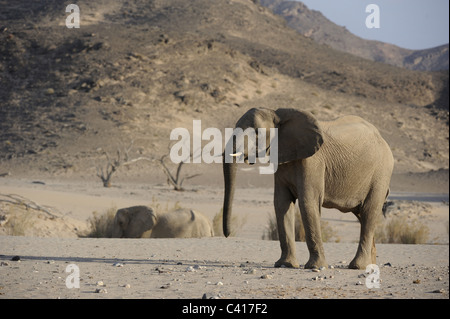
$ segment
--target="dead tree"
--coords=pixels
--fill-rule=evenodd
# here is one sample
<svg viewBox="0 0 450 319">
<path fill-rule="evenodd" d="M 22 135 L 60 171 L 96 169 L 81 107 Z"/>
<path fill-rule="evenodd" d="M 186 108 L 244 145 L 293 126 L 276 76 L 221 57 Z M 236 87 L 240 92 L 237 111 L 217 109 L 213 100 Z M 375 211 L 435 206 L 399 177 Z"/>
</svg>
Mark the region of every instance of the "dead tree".
<svg viewBox="0 0 450 319">
<path fill-rule="evenodd" d="M 120 167 L 129 165 L 143 159 L 154 163 L 155 159 L 144 157 L 139 157 L 134 159 L 130 159 L 129 153 L 133 145 L 132 141 L 129 146 L 124 148 L 117 148 L 116 157 L 112 158 L 105 150 L 101 149 L 102 153 L 106 158 L 106 165 L 101 167 L 97 166 L 97 175 L 102 181 L 104 187 L 111 187 L 111 179 L 113 175 Z M 181 170 L 184 163 L 183 161 L 178 164 L 175 174 L 172 174 L 165 161 L 167 154 L 164 154 L 158 161 L 161 166 L 165 175 L 166 175 L 168 184 L 173 186 L 174 190 L 179 191 L 184 190 L 182 185 L 185 180 L 193 178 L 202 174 L 197 174 L 181 177 Z M 168 146 L 170 153 L 170 142 Z"/>
<path fill-rule="evenodd" d="M 182 177 L 180 175 L 182 166 L 184 163 L 182 160 L 178 165 L 175 176 L 172 174 L 168 168 L 164 161 L 167 156 L 167 154 L 162 156 L 159 160 L 160 165 L 163 169 L 163 171 L 167 177 L 167 180 L 168 184 L 173 186 L 174 190 L 179 191 L 180 191 L 184 190 L 182 186 L 182 185 L 185 180 L 193 178 L 200 175 L 201 174 L 196 174 L 188 176 Z"/>
<path fill-rule="evenodd" d="M 182 161 L 178 164 L 175 175 L 171 173 L 165 162 L 165 158 L 167 157 L 167 153 L 159 159 L 159 162 L 163 170 L 163 171 L 167 178 L 167 182 L 168 184 L 173 186 L 174 190 L 178 191 L 182 191 L 184 190 L 182 186 L 183 182 L 188 179 L 191 179 L 200 175 L 202 174 L 196 174 L 183 177 L 181 175 L 181 170 L 184 163 L 184 161 Z M 170 154 L 171 145 L 169 142 L 168 147 L 169 152 Z M 192 154 L 189 154 L 189 157 L 192 157 Z"/>
<path fill-rule="evenodd" d="M 102 167 L 97 166 L 97 175 L 102 181 L 104 187 L 111 187 L 111 179 L 113 174 L 122 166 L 126 166 L 141 160 L 145 160 L 152 161 L 152 160 L 146 157 L 140 157 L 130 160 L 129 153 L 133 145 L 133 140 L 129 146 L 122 149 L 121 148 L 117 148 L 116 157 L 112 159 L 108 152 L 102 150 L 106 158 L 106 166 Z"/>
</svg>

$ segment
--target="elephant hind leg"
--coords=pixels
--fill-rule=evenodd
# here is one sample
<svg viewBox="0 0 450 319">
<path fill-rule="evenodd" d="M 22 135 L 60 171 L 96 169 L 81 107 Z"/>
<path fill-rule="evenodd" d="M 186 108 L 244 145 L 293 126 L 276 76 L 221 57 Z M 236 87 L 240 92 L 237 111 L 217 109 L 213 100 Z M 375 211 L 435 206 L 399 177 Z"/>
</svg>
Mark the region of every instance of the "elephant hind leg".
<svg viewBox="0 0 450 319">
<path fill-rule="evenodd" d="M 376 224 L 379 217 L 381 215 L 384 202 L 384 193 L 383 196 L 369 196 L 359 210 L 354 212 L 355 215 L 361 223 L 360 238 L 357 252 L 355 257 L 350 264 L 348 268 L 357 269 L 365 269 L 370 264 L 376 264 L 376 249 L 374 236 Z"/>
<path fill-rule="evenodd" d="M 375 264 L 376 262 L 376 249 L 375 240 L 373 237 L 372 241 L 371 258 L 372 263 Z M 354 214 L 358 219 L 361 225 L 361 220 L 359 210 L 358 212 L 354 212 Z"/>
</svg>

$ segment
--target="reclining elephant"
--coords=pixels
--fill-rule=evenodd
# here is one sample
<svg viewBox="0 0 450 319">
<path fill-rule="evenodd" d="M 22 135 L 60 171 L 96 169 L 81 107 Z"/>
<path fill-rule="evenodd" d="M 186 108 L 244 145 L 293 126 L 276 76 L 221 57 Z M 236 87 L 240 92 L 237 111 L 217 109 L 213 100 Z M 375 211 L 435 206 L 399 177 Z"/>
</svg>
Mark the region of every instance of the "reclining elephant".
<svg viewBox="0 0 450 319">
<path fill-rule="evenodd" d="M 191 238 L 210 237 L 214 235 L 212 226 L 210 222 L 205 216 L 198 212 L 190 209 L 180 209 L 163 214 L 157 214 L 152 208 L 145 206 L 135 206 L 119 209 L 116 213 L 113 226 L 112 238 L 140 238 L 146 232 L 151 230 L 150 238 Z"/>
</svg>

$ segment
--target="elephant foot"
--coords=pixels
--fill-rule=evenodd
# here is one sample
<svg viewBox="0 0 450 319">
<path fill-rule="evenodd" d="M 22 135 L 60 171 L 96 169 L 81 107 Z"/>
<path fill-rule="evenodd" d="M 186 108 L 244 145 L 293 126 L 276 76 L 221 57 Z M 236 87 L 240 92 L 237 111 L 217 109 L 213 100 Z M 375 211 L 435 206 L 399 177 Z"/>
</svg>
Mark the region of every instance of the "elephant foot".
<svg viewBox="0 0 450 319">
<path fill-rule="evenodd" d="M 275 263 L 274 267 L 278 268 L 280 267 L 295 268 L 299 268 L 299 265 L 297 261 L 296 260 L 280 259 Z"/>
<path fill-rule="evenodd" d="M 349 267 L 351 269 L 366 269 L 367 266 L 372 263 L 370 258 L 360 258 L 356 257 L 350 262 Z"/>
<path fill-rule="evenodd" d="M 318 257 L 310 257 L 310 258 L 308 261 L 305 265 L 305 269 L 318 269 L 322 267 L 327 267 L 328 265 L 325 259 L 326 258 Z"/>
</svg>

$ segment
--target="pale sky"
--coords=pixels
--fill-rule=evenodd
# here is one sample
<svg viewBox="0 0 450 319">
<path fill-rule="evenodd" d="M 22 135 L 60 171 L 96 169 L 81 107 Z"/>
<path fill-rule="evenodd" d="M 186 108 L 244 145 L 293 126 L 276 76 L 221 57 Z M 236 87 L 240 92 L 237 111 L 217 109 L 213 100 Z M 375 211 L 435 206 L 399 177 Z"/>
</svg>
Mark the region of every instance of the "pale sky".
<svg viewBox="0 0 450 319">
<path fill-rule="evenodd" d="M 394 44 L 401 47 L 409 49 L 425 49 L 449 43 L 449 0 L 301 0 L 308 8 L 319 11 L 331 21 L 341 26 L 345 26 L 349 31 L 358 36 L 366 39 L 377 40 Z M 380 28 L 372 28 L 370 29 L 366 27 L 366 18 L 371 14 L 366 12 L 366 6 L 370 4 L 377 4 L 380 10 Z"/>
</svg>

